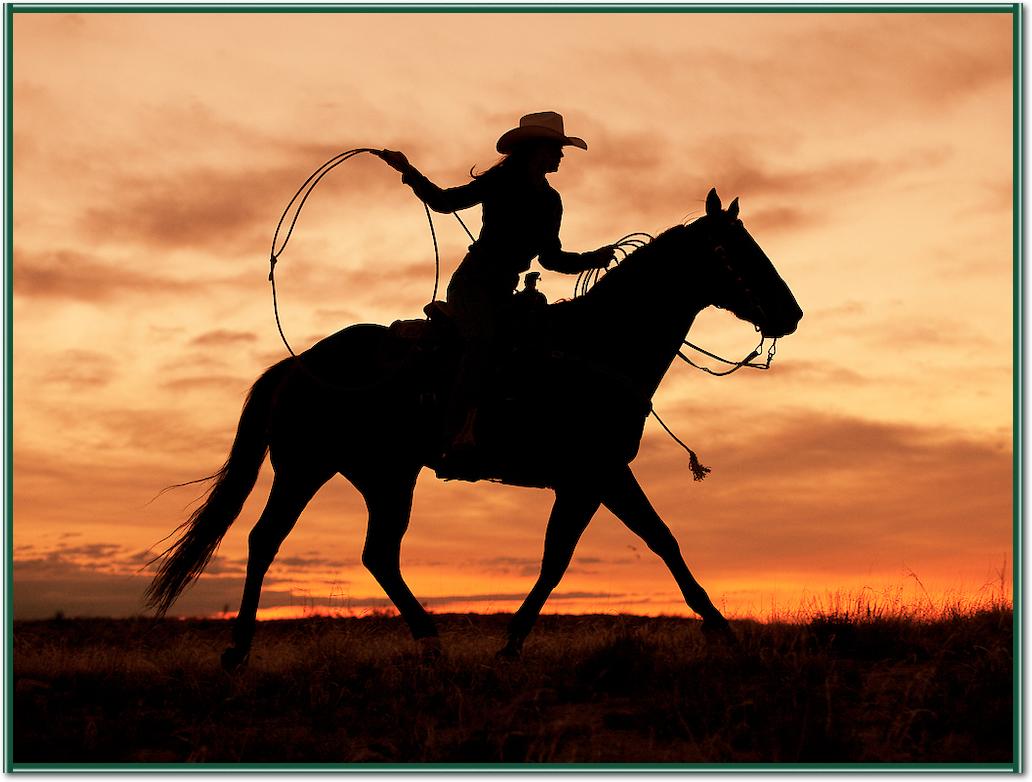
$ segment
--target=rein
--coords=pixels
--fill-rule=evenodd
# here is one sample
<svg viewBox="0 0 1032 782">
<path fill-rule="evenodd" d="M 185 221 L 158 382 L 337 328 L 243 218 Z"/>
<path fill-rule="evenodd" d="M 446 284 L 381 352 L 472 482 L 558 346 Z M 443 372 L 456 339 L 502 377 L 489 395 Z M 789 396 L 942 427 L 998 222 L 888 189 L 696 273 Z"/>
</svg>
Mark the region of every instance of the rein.
<svg viewBox="0 0 1032 782">
<path fill-rule="evenodd" d="M 729 375 L 744 367 L 762 370 L 768 370 L 776 354 L 777 338 L 774 338 L 766 356 L 765 363 L 753 363 L 753 359 L 760 355 L 766 339 L 761 337 L 761 341 L 753 351 L 740 361 L 736 362 L 725 359 L 694 344 L 687 340 L 683 340 L 683 345 L 699 352 L 722 363 L 732 365 L 731 369 L 722 372 L 718 372 L 707 367 L 697 364 L 682 352 L 678 351 L 677 356 L 693 367 L 714 376 L 721 377 Z"/>
</svg>

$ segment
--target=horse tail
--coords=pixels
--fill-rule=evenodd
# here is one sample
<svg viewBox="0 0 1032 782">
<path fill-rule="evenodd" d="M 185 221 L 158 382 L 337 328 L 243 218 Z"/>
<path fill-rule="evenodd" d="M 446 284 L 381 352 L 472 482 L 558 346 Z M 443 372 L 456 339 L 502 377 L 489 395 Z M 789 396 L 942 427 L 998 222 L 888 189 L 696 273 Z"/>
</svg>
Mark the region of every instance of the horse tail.
<svg viewBox="0 0 1032 782">
<path fill-rule="evenodd" d="M 216 473 L 201 480 L 212 482 L 204 501 L 172 534 L 180 533 L 178 539 L 151 562 L 162 560 L 145 594 L 146 606 L 156 609 L 157 616 L 163 616 L 186 588 L 199 577 L 217 550 L 222 539 L 239 514 L 245 501 L 255 484 L 269 448 L 269 427 L 274 399 L 280 385 L 290 370 L 292 359 L 286 359 L 267 370 L 253 385 L 244 404 L 234 441 L 227 461 Z"/>
</svg>

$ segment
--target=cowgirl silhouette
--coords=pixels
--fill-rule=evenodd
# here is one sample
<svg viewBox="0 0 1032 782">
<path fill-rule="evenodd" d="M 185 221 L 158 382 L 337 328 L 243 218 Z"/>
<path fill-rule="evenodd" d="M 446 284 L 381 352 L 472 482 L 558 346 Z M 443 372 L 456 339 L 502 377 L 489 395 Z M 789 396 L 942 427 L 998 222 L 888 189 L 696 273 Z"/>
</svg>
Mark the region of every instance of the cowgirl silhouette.
<svg viewBox="0 0 1032 782">
<path fill-rule="evenodd" d="M 475 447 L 474 428 L 486 373 L 491 366 L 490 355 L 504 313 L 511 304 L 520 273 L 528 270 L 535 255 L 544 269 L 570 274 L 610 265 L 615 255 L 611 245 L 583 253 L 563 251 L 559 235 L 562 213 L 562 200 L 545 176 L 558 170 L 565 145 L 587 150 L 584 139 L 565 135 L 563 117 L 554 111 L 523 115 L 518 126 L 499 137 L 496 148 L 505 157 L 481 174 L 470 173 L 473 181 L 458 187 L 441 189 L 416 169 L 400 151 L 382 150 L 380 157 L 402 174 L 402 180 L 433 210 L 446 214 L 482 203 L 482 230 L 451 278 L 447 288 L 447 300 L 454 321 L 465 343 L 451 404 L 449 426 L 454 433 L 445 456 L 445 464 L 469 463 Z"/>
</svg>

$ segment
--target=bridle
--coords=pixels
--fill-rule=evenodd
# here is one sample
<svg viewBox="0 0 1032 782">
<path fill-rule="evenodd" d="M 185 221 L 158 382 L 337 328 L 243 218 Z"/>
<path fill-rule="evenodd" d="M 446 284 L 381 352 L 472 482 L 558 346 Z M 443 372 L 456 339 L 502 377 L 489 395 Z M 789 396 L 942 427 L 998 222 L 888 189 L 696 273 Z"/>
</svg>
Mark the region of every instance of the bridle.
<svg viewBox="0 0 1032 782">
<path fill-rule="evenodd" d="M 683 345 L 725 364 L 731 365 L 732 368 L 724 371 L 717 371 L 695 363 L 681 351 L 677 351 L 677 356 L 692 367 L 711 375 L 721 377 L 729 375 L 744 367 L 762 370 L 768 370 L 776 354 L 777 338 L 773 339 L 763 363 L 754 363 L 753 360 L 762 353 L 766 338 L 762 337 L 760 343 L 745 357 L 740 361 L 733 361 L 723 358 L 684 339 Z"/>
<path fill-rule="evenodd" d="M 768 370 L 776 354 L 777 338 L 773 338 L 764 363 L 753 363 L 753 359 L 761 355 L 767 338 L 761 335 L 761 341 L 749 354 L 740 361 L 731 361 L 702 348 L 687 340 L 683 340 L 683 345 L 731 367 L 731 369 L 719 372 L 695 363 L 679 349 L 677 356 L 691 366 L 710 375 L 721 377 L 729 375 L 744 367 L 762 370 Z M 756 299 L 751 288 L 731 265 L 724 247 L 720 244 L 715 244 L 711 252 L 722 261 L 728 276 L 738 283 L 750 307 L 761 315 L 765 314 L 764 308 Z M 716 305 L 718 309 L 727 309 L 722 306 Z M 760 328 L 756 326 L 756 331 L 760 333 Z"/>
</svg>

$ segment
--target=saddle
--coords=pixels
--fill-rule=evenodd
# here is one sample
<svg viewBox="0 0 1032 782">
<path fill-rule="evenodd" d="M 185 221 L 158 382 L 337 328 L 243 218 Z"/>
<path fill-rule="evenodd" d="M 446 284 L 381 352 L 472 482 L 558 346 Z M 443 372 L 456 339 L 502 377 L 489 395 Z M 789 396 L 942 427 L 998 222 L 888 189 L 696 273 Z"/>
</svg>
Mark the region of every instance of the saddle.
<svg viewBox="0 0 1032 782">
<path fill-rule="evenodd" d="M 544 352 L 548 342 L 547 301 L 544 295 L 536 289 L 537 273 L 529 273 L 526 287 L 511 297 L 511 302 L 501 316 L 496 343 L 498 355 L 506 357 L 513 353 L 525 355 Z M 460 349 L 462 344 L 452 305 L 445 301 L 434 300 L 423 307 L 426 319 L 396 320 L 389 326 L 389 335 L 396 341 L 410 348 L 421 352 Z"/>
<path fill-rule="evenodd" d="M 476 425 L 477 463 L 475 472 L 456 474 L 435 458 L 443 449 L 445 432 L 443 426 L 462 342 L 447 302 L 433 301 L 424 308 L 426 319 L 394 321 L 389 328 L 389 351 L 407 366 L 411 390 L 417 394 L 420 405 L 440 426 L 440 441 L 427 462 L 443 478 L 499 480 L 516 485 L 548 487 L 558 464 L 568 468 L 568 449 L 598 440 L 591 450 L 608 453 L 610 440 L 637 443 L 650 405 L 623 378 L 590 361 L 555 350 L 551 338 L 548 313 L 541 299 L 515 295 L 500 332 L 496 352 L 498 359 L 485 385 Z"/>
<path fill-rule="evenodd" d="M 456 341 L 460 338 L 452 318 L 451 307 L 445 301 L 433 301 L 424 306 L 423 311 L 427 317 L 423 319 L 396 320 L 389 327 L 389 333 L 391 337 L 404 343 L 408 343 L 410 347 L 424 346 L 428 343 L 443 340 Z"/>
</svg>

